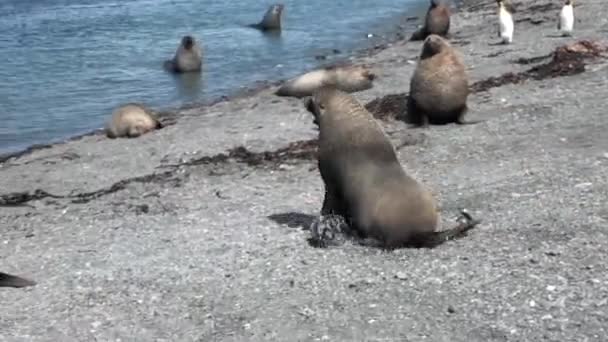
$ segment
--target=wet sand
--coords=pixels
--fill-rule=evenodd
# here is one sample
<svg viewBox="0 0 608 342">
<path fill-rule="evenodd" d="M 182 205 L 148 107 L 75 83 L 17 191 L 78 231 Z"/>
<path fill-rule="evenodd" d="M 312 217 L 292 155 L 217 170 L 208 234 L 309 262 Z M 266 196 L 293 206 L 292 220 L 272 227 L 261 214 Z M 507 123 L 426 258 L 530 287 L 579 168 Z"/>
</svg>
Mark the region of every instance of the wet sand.
<svg viewBox="0 0 608 342">
<path fill-rule="evenodd" d="M 470 1 L 452 18 L 452 42 L 464 55 L 475 91 L 470 97 L 468 120 L 486 120 L 476 125 L 453 125 L 413 128 L 390 118 L 382 121 L 398 151 L 404 169 L 433 190 L 441 206 L 443 228 L 453 224 L 459 207 L 484 220 L 468 237 L 431 249 L 404 249 L 386 252 L 349 243 L 324 250 L 308 246 L 308 224 L 320 209 L 324 191 L 314 158 L 315 127 L 301 100 L 277 97 L 273 87 L 209 106 L 182 110 L 175 124 L 137 139 L 109 139 L 97 134 L 6 160 L 0 166 L 1 270 L 35 279 L 39 285 L 25 289 L 0 289 L 3 313 L 0 317 L 1 341 L 310 341 L 319 340 L 336 341 L 602 341 L 608 329 L 608 118 L 605 114 L 608 62 L 603 56 L 551 64 L 551 53 L 559 46 L 582 40 L 606 39 L 608 10 L 601 0 L 577 0 L 574 38 L 556 37 L 558 5 L 546 0 L 519 4 L 513 45 L 497 45 L 495 3 Z M 401 41 L 356 60 L 374 67 L 379 76 L 374 88 L 354 95 L 363 103 L 384 98 L 384 108 L 399 108 L 398 94 L 407 93 L 421 43 Z"/>
</svg>

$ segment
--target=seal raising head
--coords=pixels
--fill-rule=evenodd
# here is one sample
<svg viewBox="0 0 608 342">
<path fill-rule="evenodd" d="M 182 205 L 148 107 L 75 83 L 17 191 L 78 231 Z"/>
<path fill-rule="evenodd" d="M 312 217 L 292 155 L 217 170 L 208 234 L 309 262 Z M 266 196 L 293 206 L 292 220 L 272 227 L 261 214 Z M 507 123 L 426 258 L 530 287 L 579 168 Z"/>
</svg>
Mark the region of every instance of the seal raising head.
<svg viewBox="0 0 608 342">
<path fill-rule="evenodd" d="M 265 14 L 263 18 L 259 23 L 250 25 L 252 27 L 259 29 L 263 31 L 280 31 L 282 27 L 281 26 L 282 15 L 284 8 L 284 4 L 278 3 L 280 4 L 275 4 L 270 6 Z"/>
<path fill-rule="evenodd" d="M 436 124 L 444 124 L 454 122 L 464 124 L 463 117 L 467 109 L 467 99 L 469 94 L 468 77 L 462 57 L 450 44 L 447 40 L 437 35 L 430 35 L 424 41 L 418 63 L 410 81 L 410 93 L 408 99 L 408 117 L 415 124 L 425 126 L 429 123 Z"/>
<path fill-rule="evenodd" d="M 343 217 L 361 237 L 374 238 L 387 248 L 410 246 L 421 247 L 432 247 L 462 235 L 475 225 L 470 222 L 460 225 L 454 229 L 438 232 L 436 230 L 439 218 L 435 201 L 428 189 L 408 175 L 399 163 L 395 150 L 381 127 L 369 112 L 351 95 L 335 88 L 326 86 L 315 91 L 313 97 L 304 102 L 307 109 L 313 114 L 319 127 L 318 165 L 325 188 L 325 196 L 320 215 L 338 215 Z"/>
<path fill-rule="evenodd" d="M 312 71 L 299 76 L 286 82 L 274 93 L 279 96 L 288 96 L 300 98 L 308 96 L 312 96 L 313 92 L 323 86 L 332 86 L 349 93 L 371 89 L 376 76 L 368 67 L 361 65 L 352 65 L 348 66 L 333 66 Z"/>
<path fill-rule="evenodd" d="M 193 36 L 187 35 L 182 37 L 181 41 L 173 58 L 170 60 L 165 61 L 164 65 L 167 70 L 178 73 L 189 72 L 196 72 L 201 70 L 202 64 L 202 49 Z"/>
<path fill-rule="evenodd" d="M 138 137 L 150 131 L 157 129 L 162 128 L 162 124 L 156 119 L 152 113 L 142 105 L 133 103 L 121 106 L 112 113 L 111 119 L 106 126 L 106 135 L 110 138 L 126 137 L 131 138 Z"/>
</svg>

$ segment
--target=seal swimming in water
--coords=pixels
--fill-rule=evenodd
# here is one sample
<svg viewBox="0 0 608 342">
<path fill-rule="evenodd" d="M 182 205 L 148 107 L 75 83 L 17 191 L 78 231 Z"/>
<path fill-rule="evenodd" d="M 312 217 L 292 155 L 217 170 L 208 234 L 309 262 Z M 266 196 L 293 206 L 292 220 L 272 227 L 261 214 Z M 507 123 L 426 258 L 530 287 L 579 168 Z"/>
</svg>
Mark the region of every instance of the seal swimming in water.
<svg viewBox="0 0 608 342">
<path fill-rule="evenodd" d="M 164 62 L 164 67 L 169 71 L 178 73 L 191 72 L 197 72 L 201 70 L 202 64 L 202 49 L 193 36 L 187 35 L 181 38 L 182 39 L 173 58 Z"/>
<path fill-rule="evenodd" d="M 284 8 L 284 4 L 278 3 L 280 4 L 275 4 L 270 6 L 264 16 L 262 20 L 258 23 L 249 25 L 251 27 L 256 28 L 263 31 L 281 31 L 281 23 L 282 15 Z"/>
<path fill-rule="evenodd" d="M 466 122 L 462 119 L 467 110 L 467 98 L 469 94 L 468 77 L 462 57 L 451 45 L 447 40 L 437 35 L 430 35 L 424 41 L 418 63 L 410 81 L 410 91 L 407 102 L 408 117 L 414 124 L 425 126 L 429 124 L 445 124 L 454 122 L 460 124 L 477 123 L 475 122 Z"/>
<path fill-rule="evenodd" d="M 113 112 L 110 120 L 105 127 L 107 137 L 112 138 L 125 137 L 134 138 L 156 129 L 162 128 L 162 124 L 158 120 L 152 113 L 152 112 L 142 105 L 135 103 L 129 103 L 118 108 Z"/>
<path fill-rule="evenodd" d="M 350 93 L 369 89 L 373 87 L 373 82 L 377 76 L 367 67 L 362 65 L 350 65 L 346 66 L 332 66 L 312 71 L 299 76 L 284 83 L 275 93 L 277 96 L 289 96 L 299 98 L 311 96 L 314 91 L 325 85 L 329 85 Z"/>
<path fill-rule="evenodd" d="M 513 38 L 514 26 L 514 22 L 512 17 L 512 13 L 514 13 L 514 8 L 509 0 L 496 0 L 498 5 L 498 17 L 499 21 L 498 26 L 498 35 L 501 40 L 503 44 L 508 44 L 512 43 Z"/>
<path fill-rule="evenodd" d="M 424 26 L 412 34 L 410 40 L 424 40 L 429 34 L 437 34 L 446 38 L 450 27 L 450 8 L 440 0 L 431 0 L 426 14 Z"/>
<path fill-rule="evenodd" d="M 574 21 L 573 0 L 566 0 L 564 5 L 561 10 L 558 20 L 558 24 L 557 28 L 563 36 L 568 36 L 572 35 Z"/>
<path fill-rule="evenodd" d="M 0 287 L 11 287 L 18 288 L 37 285 L 35 284 L 37 283 L 33 281 L 28 279 L 12 275 L 6 273 L 0 272 Z"/>
<path fill-rule="evenodd" d="M 461 237 L 479 222 L 471 220 L 446 231 L 436 231 L 439 218 L 436 202 L 429 190 L 406 173 L 399 162 L 394 148 L 381 127 L 369 112 L 351 95 L 332 87 L 322 87 L 304 102 L 307 110 L 312 113 L 319 128 L 318 165 L 325 189 L 325 195 L 320 215 L 341 215 L 362 238 L 371 237 L 378 241 L 386 248 L 411 247 L 434 247 L 448 240 Z"/>
</svg>

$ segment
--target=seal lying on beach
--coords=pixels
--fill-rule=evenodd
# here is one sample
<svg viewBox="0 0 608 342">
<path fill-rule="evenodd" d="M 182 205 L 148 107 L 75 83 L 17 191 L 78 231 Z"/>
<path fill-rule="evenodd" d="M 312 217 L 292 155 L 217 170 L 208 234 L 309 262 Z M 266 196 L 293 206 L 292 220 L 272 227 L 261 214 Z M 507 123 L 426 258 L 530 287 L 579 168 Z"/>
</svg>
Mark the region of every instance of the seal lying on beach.
<svg viewBox="0 0 608 342">
<path fill-rule="evenodd" d="M 127 137 L 134 138 L 156 129 L 162 128 L 162 124 L 158 120 L 151 112 L 142 105 L 134 103 L 130 103 L 117 108 L 112 114 L 111 119 L 106 126 L 106 135 L 110 138 Z"/>
<path fill-rule="evenodd" d="M 12 275 L 6 273 L 0 272 L 0 287 L 11 287 L 18 288 L 37 285 L 35 284 L 37 283 L 33 281 L 28 279 Z"/>
<path fill-rule="evenodd" d="M 373 82 L 376 76 L 368 67 L 361 65 L 352 65 L 350 66 L 332 66 L 312 71 L 299 76 L 284 83 L 275 93 L 277 96 L 288 96 L 300 98 L 312 95 L 315 90 L 325 85 L 332 86 L 343 91 L 350 93 L 369 89 L 373 87 Z"/>
<path fill-rule="evenodd" d="M 427 11 L 424 26 L 412 34 L 410 40 L 424 40 L 429 34 L 437 34 L 446 38 L 450 27 L 450 11 L 449 7 L 439 0 L 431 0 L 429 9 Z"/>
<path fill-rule="evenodd" d="M 173 58 L 164 62 L 164 67 L 169 71 L 178 73 L 189 72 L 196 72 L 201 70 L 202 64 L 202 49 L 193 37 L 189 35 L 185 35 L 182 39 Z"/>
<path fill-rule="evenodd" d="M 430 35 L 424 41 L 418 63 L 410 81 L 410 91 L 407 104 L 408 119 L 416 125 L 443 124 L 454 122 L 461 124 L 470 123 L 462 120 L 467 110 L 467 98 L 469 94 L 468 77 L 462 57 L 450 44 L 447 40 L 437 35 Z"/>
<path fill-rule="evenodd" d="M 249 25 L 251 27 L 259 29 L 263 31 L 281 31 L 281 19 L 284 8 L 284 4 L 274 4 L 269 7 L 262 20 L 258 23 Z"/>
<path fill-rule="evenodd" d="M 439 218 L 435 201 L 430 191 L 407 174 L 399 163 L 395 150 L 381 127 L 369 112 L 351 95 L 332 87 L 323 87 L 315 92 L 305 103 L 307 110 L 313 114 L 319 127 L 318 165 L 325 188 L 325 196 L 320 215 L 341 215 L 361 237 L 377 239 L 384 248 L 413 247 L 433 247 L 451 239 L 462 236 L 478 223 L 471 220 L 447 231 L 435 231 Z"/>
</svg>

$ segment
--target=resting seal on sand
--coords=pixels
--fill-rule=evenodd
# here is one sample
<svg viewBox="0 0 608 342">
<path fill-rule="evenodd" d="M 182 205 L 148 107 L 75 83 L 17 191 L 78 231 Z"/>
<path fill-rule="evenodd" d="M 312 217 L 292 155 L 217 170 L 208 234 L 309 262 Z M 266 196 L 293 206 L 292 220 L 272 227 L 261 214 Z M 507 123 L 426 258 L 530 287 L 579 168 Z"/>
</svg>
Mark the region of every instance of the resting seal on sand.
<svg viewBox="0 0 608 342">
<path fill-rule="evenodd" d="M 353 65 L 351 66 L 336 66 L 328 67 L 312 71 L 299 76 L 284 83 L 275 93 L 277 96 L 288 96 L 300 98 L 308 96 L 312 96 L 313 92 L 323 86 L 332 86 L 349 93 L 365 90 L 372 88 L 376 76 L 368 67 L 361 65 Z"/>
<path fill-rule="evenodd" d="M 424 26 L 417 31 L 411 36 L 410 40 L 424 40 L 429 34 L 437 34 L 446 38 L 450 27 L 450 11 L 449 7 L 439 0 L 430 0 L 430 6 L 427 11 Z"/>
<path fill-rule="evenodd" d="M 410 81 L 410 91 L 407 105 L 408 119 L 417 125 L 438 124 L 444 124 L 454 122 L 461 124 L 470 123 L 462 120 L 467 110 L 467 98 L 469 93 L 468 82 L 468 77 L 462 57 L 450 44 L 447 40 L 437 35 L 430 35 L 425 39 L 418 63 Z"/>
<path fill-rule="evenodd" d="M 173 58 L 164 62 L 164 67 L 169 71 L 179 73 L 200 71 L 202 66 L 202 49 L 193 37 L 189 35 L 183 37 L 177 50 Z"/>
<path fill-rule="evenodd" d="M 439 232 L 435 230 L 439 220 L 436 203 L 430 192 L 422 185 L 408 175 L 401 166 L 397 158 L 395 150 L 381 127 L 373 117 L 353 96 L 332 87 L 323 87 L 315 92 L 312 98 L 305 102 L 306 107 L 314 116 L 319 128 L 318 166 L 325 188 L 325 196 L 320 215 L 341 215 L 363 237 L 370 237 L 379 241 L 383 247 L 392 248 L 409 246 L 418 247 L 433 247 L 444 242 L 464 235 L 467 231 L 475 226 L 477 222 L 470 220 L 452 229 Z"/>
<path fill-rule="evenodd" d="M 107 137 L 112 138 L 125 137 L 134 138 L 156 129 L 162 128 L 162 124 L 158 120 L 153 114 L 152 112 L 140 104 L 132 103 L 118 107 L 113 113 L 110 120 L 105 127 Z"/>
<path fill-rule="evenodd" d="M 259 29 L 263 31 L 281 31 L 281 21 L 282 15 L 284 8 L 284 4 L 274 4 L 269 7 L 262 20 L 258 23 L 249 25 L 251 27 Z"/>
<path fill-rule="evenodd" d="M 37 285 L 35 284 L 37 283 L 33 281 L 28 279 L 12 275 L 6 273 L 0 272 L 0 287 L 11 287 L 18 288 Z"/>
</svg>

